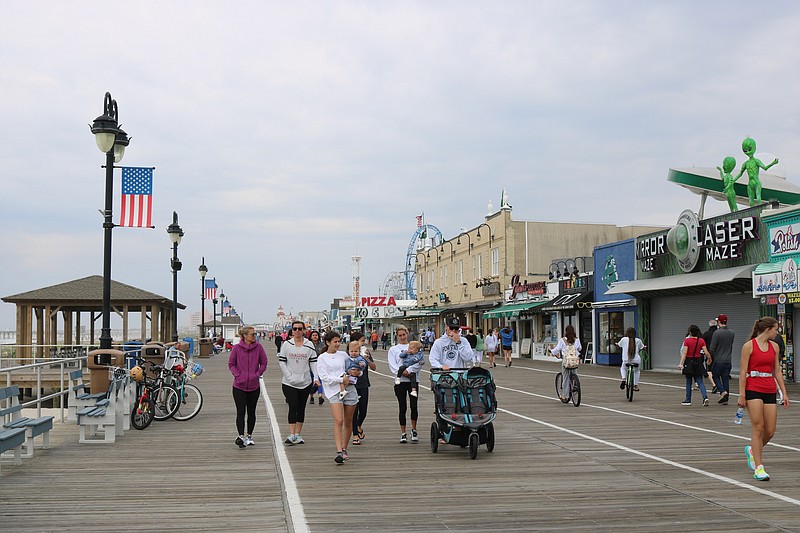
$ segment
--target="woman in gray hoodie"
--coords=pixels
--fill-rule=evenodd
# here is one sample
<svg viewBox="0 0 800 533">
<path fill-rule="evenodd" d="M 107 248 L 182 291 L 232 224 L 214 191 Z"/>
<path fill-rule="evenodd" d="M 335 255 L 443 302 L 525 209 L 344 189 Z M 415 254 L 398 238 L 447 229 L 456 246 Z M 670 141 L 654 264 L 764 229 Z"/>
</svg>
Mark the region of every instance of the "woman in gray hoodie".
<svg viewBox="0 0 800 533">
<path fill-rule="evenodd" d="M 262 345 L 258 342 L 255 330 L 252 326 L 245 326 L 240 329 L 240 342 L 234 346 L 230 353 L 228 364 L 229 369 L 233 376 L 233 396 L 236 407 L 236 425 L 238 434 L 235 442 L 241 449 L 253 444 L 252 435 L 256 420 L 256 408 L 260 393 L 259 379 L 265 371 L 267 366 L 267 355 Z M 247 416 L 247 432 L 245 432 L 245 412 Z"/>
</svg>

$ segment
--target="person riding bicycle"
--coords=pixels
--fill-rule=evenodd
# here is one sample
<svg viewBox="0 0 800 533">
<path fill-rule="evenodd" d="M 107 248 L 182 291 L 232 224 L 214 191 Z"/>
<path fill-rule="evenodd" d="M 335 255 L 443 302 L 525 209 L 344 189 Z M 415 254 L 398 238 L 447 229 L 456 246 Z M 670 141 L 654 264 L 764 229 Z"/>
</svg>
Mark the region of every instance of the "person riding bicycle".
<svg viewBox="0 0 800 533">
<path fill-rule="evenodd" d="M 565 329 L 565 336 L 561 338 L 556 346 L 551 349 L 551 353 L 562 360 L 562 394 L 568 393 L 570 385 L 570 371 L 577 372 L 576 368 L 566 368 L 564 358 L 570 353 L 574 352 L 579 354 L 581 350 L 581 345 L 580 341 L 577 337 L 573 325 L 567 325 Z M 568 398 L 562 397 L 561 400 L 563 401 Z"/>
<path fill-rule="evenodd" d="M 641 360 L 640 351 L 647 347 L 642 341 L 636 337 L 636 332 L 633 327 L 629 327 L 626 331 L 625 336 L 620 339 L 616 344 L 622 349 L 623 363 L 620 367 L 620 372 L 622 380 L 620 384 L 620 389 L 624 390 L 626 385 L 627 377 L 627 368 L 625 362 L 629 363 L 636 364 L 634 375 L 634 391 L 639 391 L 638 385 L 640 376 Z"/>
</svg>

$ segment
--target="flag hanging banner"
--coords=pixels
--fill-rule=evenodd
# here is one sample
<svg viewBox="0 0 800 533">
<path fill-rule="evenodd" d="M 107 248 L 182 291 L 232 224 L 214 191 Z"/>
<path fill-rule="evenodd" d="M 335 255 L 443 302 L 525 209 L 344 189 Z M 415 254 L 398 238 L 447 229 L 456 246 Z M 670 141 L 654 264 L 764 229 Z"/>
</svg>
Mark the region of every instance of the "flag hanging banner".
<svg viewBox="0 0 800 533">
<path fill-rule="evenodd" d="M 120 226 L 125 227 L 139 227 L 152 228 L 152 185 L 153 169 L 142 167 L 122 167 L 122 186 Z"/>
<path fill-rule="evenodd" d="M 216 299 L 216 294 L 217 286 L 214 278 L 210 278 L 205 280 L 205 298 L 211 300 Z"/>
<path fill-rule="evenodd" d="M 231 316 L 231 306 L 230 302 L 226 300 L 223 304 L 223 316 Z"/>
</svg>

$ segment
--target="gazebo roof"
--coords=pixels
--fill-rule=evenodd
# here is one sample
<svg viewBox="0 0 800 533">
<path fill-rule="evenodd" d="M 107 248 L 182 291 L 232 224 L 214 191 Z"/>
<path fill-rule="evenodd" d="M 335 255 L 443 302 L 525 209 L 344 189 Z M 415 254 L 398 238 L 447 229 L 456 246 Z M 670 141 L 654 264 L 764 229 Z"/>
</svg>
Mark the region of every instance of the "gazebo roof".
<svg viewBox="0 0 800 533">
<path fill-rule="evenodd" d="M 79 279 L 1 298 L 3 302 L 20 304 L 50 304 L 81 307 L 85 309 L 102 306 L 103 286 L 103 276 L 94 275 Z M 119 282 L 111 280 L 111 292 L 110 297 L 112 305 L 130 305 L 134 306 L 159 304 L 163 306 L 172 303 L 172 299 Z M 185 305 L 178 303 L 178 308 L 185 309 Z"/>
</svg>

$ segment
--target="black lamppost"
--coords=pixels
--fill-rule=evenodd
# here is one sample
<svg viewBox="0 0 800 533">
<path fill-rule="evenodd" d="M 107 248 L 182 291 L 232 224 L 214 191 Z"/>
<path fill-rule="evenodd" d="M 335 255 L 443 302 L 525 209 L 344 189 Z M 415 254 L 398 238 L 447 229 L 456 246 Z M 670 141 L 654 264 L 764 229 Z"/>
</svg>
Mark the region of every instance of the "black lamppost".
<svg viewBox="0 0 800 533">
<path fill-rule="evenodd" d="M 216 340 L 217 336 L 217 324 L 216 326 L 217 321 L 216 306 L 218 302 L 218 300 L 215 293 L 214 297 L 215 296 L 212 300 L 213 304 L 213 318 L 214 324 L 213 329 L 214 333 L 213 335 Z"/>
<path fill-rule="evenodd" d="M 178 216 L 176 212 L 173 212 L 173 221 L 166 230 L 173 244 L 173 256 L 171 261 L 171 265 L 173 274 L 173 318 L 172 339 L 173 343 L 178 341 L 178 325 L 177 279 L 178 273 L 181 269 L 182 265 L 178 258 L 178 246 L 184 233 L 178 222 Z"/>
<path fill-rule="evenodd" d="M 112 232 L 114 225 L 112 221 L 113 195 L 113 175 L 114 163 L 122 160 L 126 146 L 129 144 L 129 138 L 118 122 L 118 108 L 117 103 L 108 91 L 104 98 L 104 111 L 102 115 L 98 116 L 90 127 L 100 151 L 106 154 L 106 161 L 105 206 L 103 212 L 104 246 L 103 290 L 102 313 L 102 321 L 100 341 L 100 349 L 111 349 L 112 341 L 110 326 L 111 262 Z"/>
<path fill-rule="evenodd" d="M 204 338 L 206 333 L 204 321 L 205 319 L 204 309 L 205 299 L 205 280 L 208 270 L 204 262 L 204 257 L 202 257 L 201 265 L 198 269 L 200 273 L 201 277 L 201 314 L 200 325 L 201 329 L 200 336 Z"/>
</svg>

